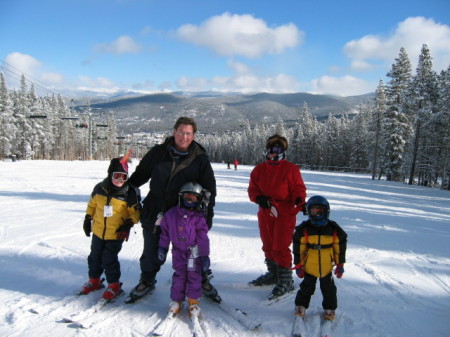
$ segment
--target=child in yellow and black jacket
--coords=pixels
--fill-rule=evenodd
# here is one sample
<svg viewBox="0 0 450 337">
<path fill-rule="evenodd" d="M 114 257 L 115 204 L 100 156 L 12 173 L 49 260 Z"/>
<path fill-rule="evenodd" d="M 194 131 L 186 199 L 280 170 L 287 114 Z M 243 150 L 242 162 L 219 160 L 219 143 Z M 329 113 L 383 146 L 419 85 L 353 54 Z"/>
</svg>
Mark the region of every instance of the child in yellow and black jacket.
<svg viewBox="0 0 450 337">
<path fill-rule="evenodd" d="M 87 208 L 83 228 L 85 234 L 89 237 L 92 231 L 91 251 L 88 257 L 88 272 L 89 280 L 82 287 L 80 295 L 85 294 L 103 287 L 100 277 L 104 271 L 108 286 L 102 297 L 109 302 L 122 293 L 120 279 L 121 273 L 118 255 L 122 247 L 123 241 L 127 241 L 132 226 L 140 221 L 140 212 L 141 206 L 139 189 L 128 183 L 128 153 L 127 156 L 112 159 L 108 169 L 108 176 L 94 187 Z"/>
<path fill-rule="evenodd" d="M 309 307 L 311 297 L 315 292 L 317 278 L 320 282 L 320 286 L 323 297 L 322 307 L 325 311 L 323 319 L 333 321 L 337 307 L 337 289 L 332 274 L 332 269 L 336 266 L 334 273 L 340 279 L 344 272 L 345 257 L 347 242 L 347 235 L 343 229 L 335 222 L 329 219 L 330 207 L 327 199 L 321 196 L 313 196 L 308 201 L 306 207 L 309 219 L 296 227 L 293 238 L 293 249 L 295 269 L 297 276 L 304 279 L 297 294 L 295 299 L 296 311 L 296 315 L 304 317 L 306 309 Z"/>
</svg>

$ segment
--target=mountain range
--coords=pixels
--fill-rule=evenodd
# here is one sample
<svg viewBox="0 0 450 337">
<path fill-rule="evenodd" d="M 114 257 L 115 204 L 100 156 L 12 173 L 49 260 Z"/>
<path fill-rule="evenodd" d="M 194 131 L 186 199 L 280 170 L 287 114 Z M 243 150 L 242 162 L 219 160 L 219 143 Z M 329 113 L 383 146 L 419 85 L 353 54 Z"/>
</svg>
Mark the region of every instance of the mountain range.
<svg viewBox="0 0 450 337">
<path fill-rule="evenodd" d="M 234 93 L 206 92 L 191 93 L 180 92 L 140 95 L 131 95 L 92 100 L 89 105 L 80 101 L 75 102 L 75 110 L 93 109 L 91 111 L 113 112 L 115 116 L 119 133 L 152 132 L 171 129 L 176 119 L 180 116 L 188 116 L 194 118 L 202 132 L 214 132 L 228 130 L 236 130 L 242 127 L 248 119 L 251 125 L 260 124 L 274 124 L 281 118 L 286 126 L 293 125 L 306 102 L 310 111 L 318 120 L 327 118 L 330 114 L 339 117 L 345 113 L 351 115 L 355 113 L 359 104 L 366 102 L 374 97 L 373 93 L 357 96 L 342 97 L 326 95 L 319 95 L 304 93 L 277 94 L 267 93 L 248 94 Z"/>
</svg>

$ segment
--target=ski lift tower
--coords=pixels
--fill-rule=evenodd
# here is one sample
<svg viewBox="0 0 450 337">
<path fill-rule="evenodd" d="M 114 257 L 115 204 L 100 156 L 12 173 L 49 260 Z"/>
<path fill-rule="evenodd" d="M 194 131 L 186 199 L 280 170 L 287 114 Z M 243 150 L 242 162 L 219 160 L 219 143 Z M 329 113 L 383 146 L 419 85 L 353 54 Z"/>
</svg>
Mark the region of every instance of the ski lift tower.
<svg viewBox="0 0 450 337">
<path fill-rule="evenodd" d="M 93 110 L 98 110 L 98 112 L 101 112 L 102 108 L 91 108 L 90 103 L 89 101 L 88 104 L 87 113 L 89 118 L 88 131 L 89 138 L 88 140 L 89 160 L 92 160 L 93 158 Z M 96 125 L 102 127 L 104 126 L 107 127 L 107 125 Z"/>
</svg>

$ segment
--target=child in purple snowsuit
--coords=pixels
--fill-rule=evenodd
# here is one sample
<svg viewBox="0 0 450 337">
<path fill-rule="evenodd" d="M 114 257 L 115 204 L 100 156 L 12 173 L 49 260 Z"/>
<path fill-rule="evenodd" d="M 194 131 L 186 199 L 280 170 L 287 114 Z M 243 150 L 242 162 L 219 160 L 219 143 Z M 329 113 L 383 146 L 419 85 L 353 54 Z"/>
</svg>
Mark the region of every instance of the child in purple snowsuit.
<svg viewBox="0 0 450 337">
<path fill-rule="evenodd" d="M 198 301 L 202 294 L 202 270 L 208 270 L 210 266 L 209 251 L 208 227 L 202 205 L 202 201 L 205 191 L 202 186 L 196 183 L 190 182 L 183 185 L 179 193 L 179 205 L 172 207 L 165 213 L 161 222 L 161 232 L 158 250 L 158 258 L 161 264 L 164 264 L 170 243 L 172 243 L 172 264 L 174 271 L 172 279 L 171 296 L 172 301 L 169 307 L 169 311 L 179 312 L 181 308 L 181 304 L 187 296 L 189 304 L 189 308 L 191 315 L 199 313 Z"/>
</svg>

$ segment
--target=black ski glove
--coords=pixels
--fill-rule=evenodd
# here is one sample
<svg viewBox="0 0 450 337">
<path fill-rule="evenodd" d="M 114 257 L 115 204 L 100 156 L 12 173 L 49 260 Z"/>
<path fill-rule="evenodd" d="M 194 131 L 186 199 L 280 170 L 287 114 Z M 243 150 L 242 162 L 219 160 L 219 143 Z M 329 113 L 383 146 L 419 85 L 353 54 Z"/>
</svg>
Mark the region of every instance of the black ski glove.
<svg viewBox="0 0 450 337">
<path fill-rule="evenodd" d="M 269 209 L 271 205 L 270 204 L 268 200 L 270 199 L 266 196 L 264 195 L 260 195 L 256 197 L 256 202 L 261 208 L 265 209 Z"/>
<path fill-rule="evenodd" d="M 117 240 L 128 241 L 130 231 L 134 224 L 132 220 L 133 219 L 129 219 L 125 220 L 124 224 L 119 227 L 116 232 L 117 234 Z"/>
<path fill-rule="evenodd" d="M 208 231 L 209 230 L 212 228 L 213 222 L 213 217 L 208 215 L 206 218 L 206 223 L 208 227 Z"/>
<path fill-rule="evenodd" d="M 302 213 L 305 215 L 307 215 L 306 212 L 306 205 L 304 201 L 299 197 L 295 200 L 296 207 L 301 208 Z"/>
<path fill-rule="evenodd" d="M 88 214 L 86 214 L 85 217 L 83 225 L 83 229 L 87 237 L 90 237 L 91 230 L 92 224 L 91 225 L 92 217 Z"/>
<path fill-rule="evenodd" d="M 163 247 L 159 246 L 158 248 L 157 255 L 157 259 L 160 265 L 163 265 L 165 263 L 168 251 L 169 250 Z"/>
</svg>

